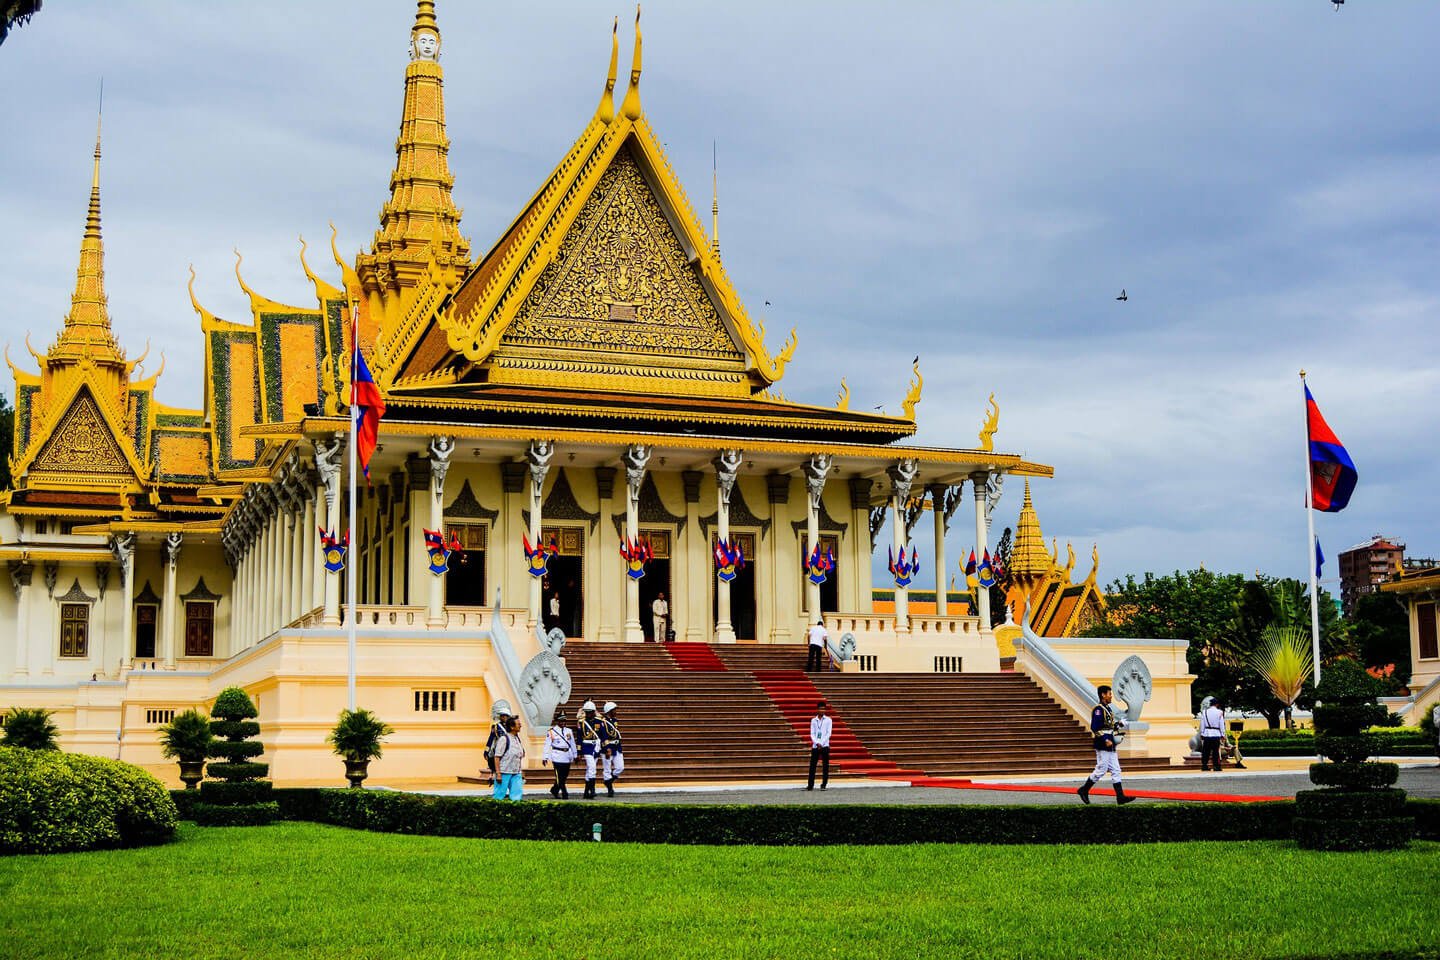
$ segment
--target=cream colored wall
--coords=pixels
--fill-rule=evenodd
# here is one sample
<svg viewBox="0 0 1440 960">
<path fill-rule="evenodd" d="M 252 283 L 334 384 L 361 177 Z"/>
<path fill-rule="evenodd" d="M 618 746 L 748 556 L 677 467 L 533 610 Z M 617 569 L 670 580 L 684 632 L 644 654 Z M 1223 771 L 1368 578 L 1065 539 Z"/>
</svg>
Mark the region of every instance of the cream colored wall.
<svg viewBox="0 0 1440 960">
<path fill-rule="evenodd" d="M 1422 690 L 1440 677 L 1440 658 L 1420 659 L 1420 648 L 1418 602 L 1431 599 L 1420 595 L 1405 596 L 1409 622 L 1412 669 L 1411 679 L 1409 685 L 1412 690 Z"/>
</svg>

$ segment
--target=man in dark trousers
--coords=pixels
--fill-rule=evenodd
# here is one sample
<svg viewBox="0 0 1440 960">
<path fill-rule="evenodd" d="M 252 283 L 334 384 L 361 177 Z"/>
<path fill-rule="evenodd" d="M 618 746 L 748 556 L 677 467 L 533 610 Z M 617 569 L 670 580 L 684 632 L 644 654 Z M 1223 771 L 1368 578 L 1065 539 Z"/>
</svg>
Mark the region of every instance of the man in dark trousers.
<svg viewBox="0 0 1440 960">
<path fill-rule="evenodd" d="M 1224 706 L 1218 698 L 1214 698 L 1209 705 L 1201 710 L 1200 734 L 1201 738 L 1201 765 L 1202 771 L 1211 769 L 1212 761 L 1214 770 L 1218 772 L 1222 767 L 1221 749 L 1224 737 Z"/>
<path fill-rule="evenodd" d="M 833 720 L 827 713 L 827 704 L 822 700 L 816 704 L 816 714 L 811 721 L 810 739 L 811 747 L 807 790 L 813 790 L 818 760 L 823 763 L 821 789 L 825 790 L 828 786 L 830 743 L 833 727 Z"/>
<path fill-rule="evenodd" d="M 1118 760 L 1117 745 L 1123 734 L 1125 720 L 1115 712 L 1111 705 L 1113 697 L 1110 685 L 1101 685 L 1097 691 L 1100 702 L 1092 710 L 1091 727 L 1097 760 L 1095 769 L 1077 792 L 1085 804 L 1089 804 L 1089 792 L 1096 782 L 1109 773 L 1119 806 L 1126 804 L 1136 799 L 1125 795 L 1121 781 L 1122 775 Z"/>
</svg>

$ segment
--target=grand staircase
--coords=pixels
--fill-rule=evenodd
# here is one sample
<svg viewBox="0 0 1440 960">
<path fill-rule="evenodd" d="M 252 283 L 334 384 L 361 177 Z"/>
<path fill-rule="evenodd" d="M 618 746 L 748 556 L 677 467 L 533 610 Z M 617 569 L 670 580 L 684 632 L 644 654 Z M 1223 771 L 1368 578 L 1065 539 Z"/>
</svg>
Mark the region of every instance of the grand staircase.
<svg viewBox="0 0 1440 960">
<path fill-rule="evenodd" d="M 584 699 L 617 701 L 625 746 L 627 781 L 699 782 L 803 779 L 808 774 L 808 728 L 817 698 L 827 699 L 834 721 L 831 778 L 864 777 L 907 780 L 927 776 L 995 776 L 1089 771 L 1095 761 L 1088 733 L 1034 682 L 1019 674 L 878 674 L 804 673 L 804 645 L 738 645 L 570 642 L 562 651 L 572 678 L 572 697 L 563 709 L 573 718 Z M 1168 760 L 1126 761 L 1127 770 L 1168 766 Z"/>
</svg>

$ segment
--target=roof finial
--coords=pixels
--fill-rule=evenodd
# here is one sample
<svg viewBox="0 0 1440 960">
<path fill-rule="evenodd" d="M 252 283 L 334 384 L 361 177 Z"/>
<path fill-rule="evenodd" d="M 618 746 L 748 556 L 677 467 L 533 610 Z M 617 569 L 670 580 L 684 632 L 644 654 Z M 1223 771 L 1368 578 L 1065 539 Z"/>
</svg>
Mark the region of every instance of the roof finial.
<svg viewBox="0 0 1440 960">
<path fill-rule="evenodd" d="M 86 238 L 100 239 L 100 181 L 101 135 L 103 115 L 103 77 L 100 82 L 99 105 L 97 111 L 97 125 L 96 142 L 93 157 L 92 187 L 85 233 Z"/>
<path fill-rule="evenodd" d="M 712 141 L 712 231 L 711 248 L 714 255 L 718 258 L 720 252 L 718 218 L 718 147 L 715 141 Z"/>
<path fill-rule="evenodd" d="M 629 85 L 622 106 L 622 113 L 625 118 L 636 121 L 641 115 L 641 109 L 639 93 L 639 84 L 642 68 L 642 36 L 640 28 L 640 7 L 638 3 L 635 24 L 635 41 Z"/>
<path fill-rule="evenodd" d="M 616 84 L 618 63 L 618 15 L 612 26 L 612 49 L 607 76 L 601 100 L 597 109 L 597 117 L 603 123 L 609 124 L 615 117 L 615 110 L 613 92 Z"/>
<path fill-rule="evenodd" d="M 433 0 L 418 0 L 416 17 L 411 34 L 411 60 L 438 61 L 440 46 L 440 35 L 435 15 Z"/>
</svg>

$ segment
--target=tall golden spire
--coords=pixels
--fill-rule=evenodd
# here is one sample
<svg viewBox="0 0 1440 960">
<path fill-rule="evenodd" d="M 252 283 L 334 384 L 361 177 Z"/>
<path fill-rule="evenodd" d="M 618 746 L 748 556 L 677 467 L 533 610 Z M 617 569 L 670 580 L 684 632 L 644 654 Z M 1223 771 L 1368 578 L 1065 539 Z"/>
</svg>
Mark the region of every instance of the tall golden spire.
<svg viewBox="0 0 1440 960">
<path fill-rule="evenodd" d="M 718 257 L 720 251 L 718 217 L 719 210 L 718 205 L 718 171 L 717 146 L 712 140 L 712 227 L 711 248 L 714 255 Z"/>
<path fill-rule="evenodd" d="M 111 329 L 104 286 L 104 253 L 101 232 L 100 178 L 101 143 L 101 121 L 97 115 L 97 132 L 93 158 L 92 185 L 71 307 L 64 321 L 64 326 L 50 354 L 51 358 L 74 357 L 85 354 L 97 360 L 121 361 L 123 357 Z"/>
<path fill-rule="evenodd" d="M 642 113 L 640 101 L 639 88 L 642 66 L 642 36 L 640 28 L 640 7 L 638 3 L 635 22 L 635 40 L 629 84 L 622 105 L 621 114 L 631 120 L 638 120 Z"/>
<path fill-rule="evenodd" d="M 612 26 L 612 51 L 606 81 L 600 102 L 597 109 L 597 117 L 602 123 L 609 124 L 615 118 L 615 109 L 613 92 L 616 84 L 618 63 L 618 15 Z"/>
<path fill-rule="evenodd" d="M 429 263 L 433 238 L 434 258 L 443 265 L 463 265 L 469 263 L 469 243 L 459 232 L 460 211 L 450 197 L 454 179 L 449 170 L 443 94 L 443 71 L 439 63 L 441 39 L 432 0 L 418 0 L 416 17 L 411 31 L 410 59 L 405 73 L 405 93 L 389 201 L 381 209 L 379 226 L 369 255 L 360 257 L 360 274 L 372 289 L 392 289 L 416 286 Z"/>
<path fill-rule="evenodd" d="M 1028 478 L 1025 483 L 1024 497 L 1010 557 L 1009 568 L 1012 577 L 1043 576 L 1051 569 L 1050 556 L 1045 549 L 1038 517 L 1033 505 Z"/>
</svg>

